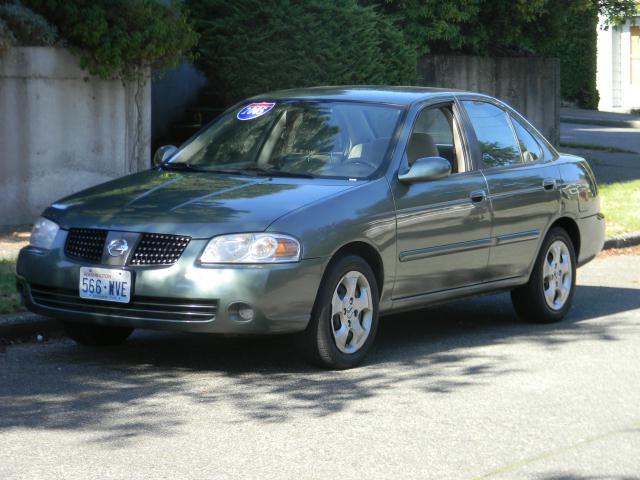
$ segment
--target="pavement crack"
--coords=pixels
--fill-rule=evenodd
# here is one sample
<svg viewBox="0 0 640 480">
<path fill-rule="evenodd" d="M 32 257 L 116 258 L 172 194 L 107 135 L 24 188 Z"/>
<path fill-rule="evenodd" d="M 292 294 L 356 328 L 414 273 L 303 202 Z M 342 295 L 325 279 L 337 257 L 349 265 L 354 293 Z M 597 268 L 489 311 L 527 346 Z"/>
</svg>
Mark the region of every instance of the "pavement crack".
<svg viewBox="0 0 640 480">
<path fill-rule="evenodd" d="M 549 450 L 541 453 L 504 466 L 489 472 L 483 475 L 474 477 L 470 480 L 477 480 L 491 478 L 508 473 L 513 472 L 522 467 L 539 461 L 548 459 L 567 452 L 599 441 L 608 438 L 618 435 L 632 432 L 640 429 L 640 422 L 635 422 L 625 427 L 613 430 L 589 437 L 565 446 Z"/>
</svg>

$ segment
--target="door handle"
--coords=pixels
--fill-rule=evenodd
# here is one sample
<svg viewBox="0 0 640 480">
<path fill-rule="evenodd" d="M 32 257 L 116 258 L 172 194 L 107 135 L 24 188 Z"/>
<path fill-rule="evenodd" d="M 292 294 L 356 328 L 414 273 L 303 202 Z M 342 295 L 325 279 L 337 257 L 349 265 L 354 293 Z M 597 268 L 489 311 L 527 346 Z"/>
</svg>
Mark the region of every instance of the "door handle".
<svg viewBox="0 0 640 480">
<path fill-rule="evenodd" d="M 475 203 L 479 203 L 485 200 L 486 196 L 486 192 L 483 190 L 478 190 L 471 192 L 470 197 L 471 201 Z"/>
<path fill-rule="evenodd" d="M 542 183 L 544 189 L 547 190 L 554 190 L 556 187 L 556 181 L 553 179 L 544 179 Z"/>
</svg>

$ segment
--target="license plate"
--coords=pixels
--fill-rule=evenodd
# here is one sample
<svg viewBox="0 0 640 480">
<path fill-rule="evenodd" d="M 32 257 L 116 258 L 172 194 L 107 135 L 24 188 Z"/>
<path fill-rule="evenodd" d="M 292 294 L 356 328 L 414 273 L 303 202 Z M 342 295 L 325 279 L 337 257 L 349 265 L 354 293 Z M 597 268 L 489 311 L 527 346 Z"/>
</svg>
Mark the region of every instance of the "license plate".
<svg viewBox="0 0 640 480">
<path fill-rule="evenodd" d="M 103 268 L 81 267 L 79 281 L 79 294 L 81 298 L 124 303 L 130 303 L 131 277 L 131 271 Z"/>
</svg>

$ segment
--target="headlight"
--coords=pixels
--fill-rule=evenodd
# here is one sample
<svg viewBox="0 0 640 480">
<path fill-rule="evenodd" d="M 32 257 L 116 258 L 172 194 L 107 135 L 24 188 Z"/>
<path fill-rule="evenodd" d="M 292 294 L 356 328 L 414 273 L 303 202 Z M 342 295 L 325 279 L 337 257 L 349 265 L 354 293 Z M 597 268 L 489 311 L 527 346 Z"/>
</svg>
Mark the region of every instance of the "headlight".
<svg viewBox="0 0 640 480">
<path fill-rule="evenodd" d="M 300 261 L 300 243 L 295 239 L 286 235 L 271 233 L 247 233 L 245 234 L 234 234 L 215 237 L 209 241 L 200 259 L 201 263 L 239 263 L 243 264 L 260 263 L 279 263 Z"/>
<path fill-rule="evenodd" d="M 54 222 L 43 217 L 40 217 L 35 223 L 32 230 L 30 240 L 30 245 L 39 248 L 46 249 L 50 249 L 59 230 L 59 226 Z"/>
</svg>

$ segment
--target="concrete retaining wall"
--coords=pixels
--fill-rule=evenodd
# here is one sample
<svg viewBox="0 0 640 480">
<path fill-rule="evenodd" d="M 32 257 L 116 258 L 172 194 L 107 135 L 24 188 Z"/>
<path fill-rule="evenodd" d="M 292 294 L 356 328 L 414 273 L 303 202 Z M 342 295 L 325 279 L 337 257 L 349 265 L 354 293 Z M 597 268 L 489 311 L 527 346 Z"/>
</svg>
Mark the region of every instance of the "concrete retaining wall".
<svg viewBox="0 0 640 480">
<path fill-rule="evenodd" d="M 0 225 L 31 223 L 49 203 L 90 186 L 149 167 L 150 111 L 150 82 L 123 84 L 119 81 L 102 81 L 92 77 L 80 67 L 77 59 L 65 50 L 45 47 L 20 47 L 11 49 L 0 57 L 0 190 L 2 197 L 0 204 Z"/>
<path fill-rule="evenodd" d="M 486 57 L 459 55 L 428 55 L 418 62 L 419 85 L 475 91 L 493 96 L 507 103 L 520 112 L 556 146 L 559 142 L 560 71 L 560 64 L 558 59 L 531 57 Z"/>
</svg>

